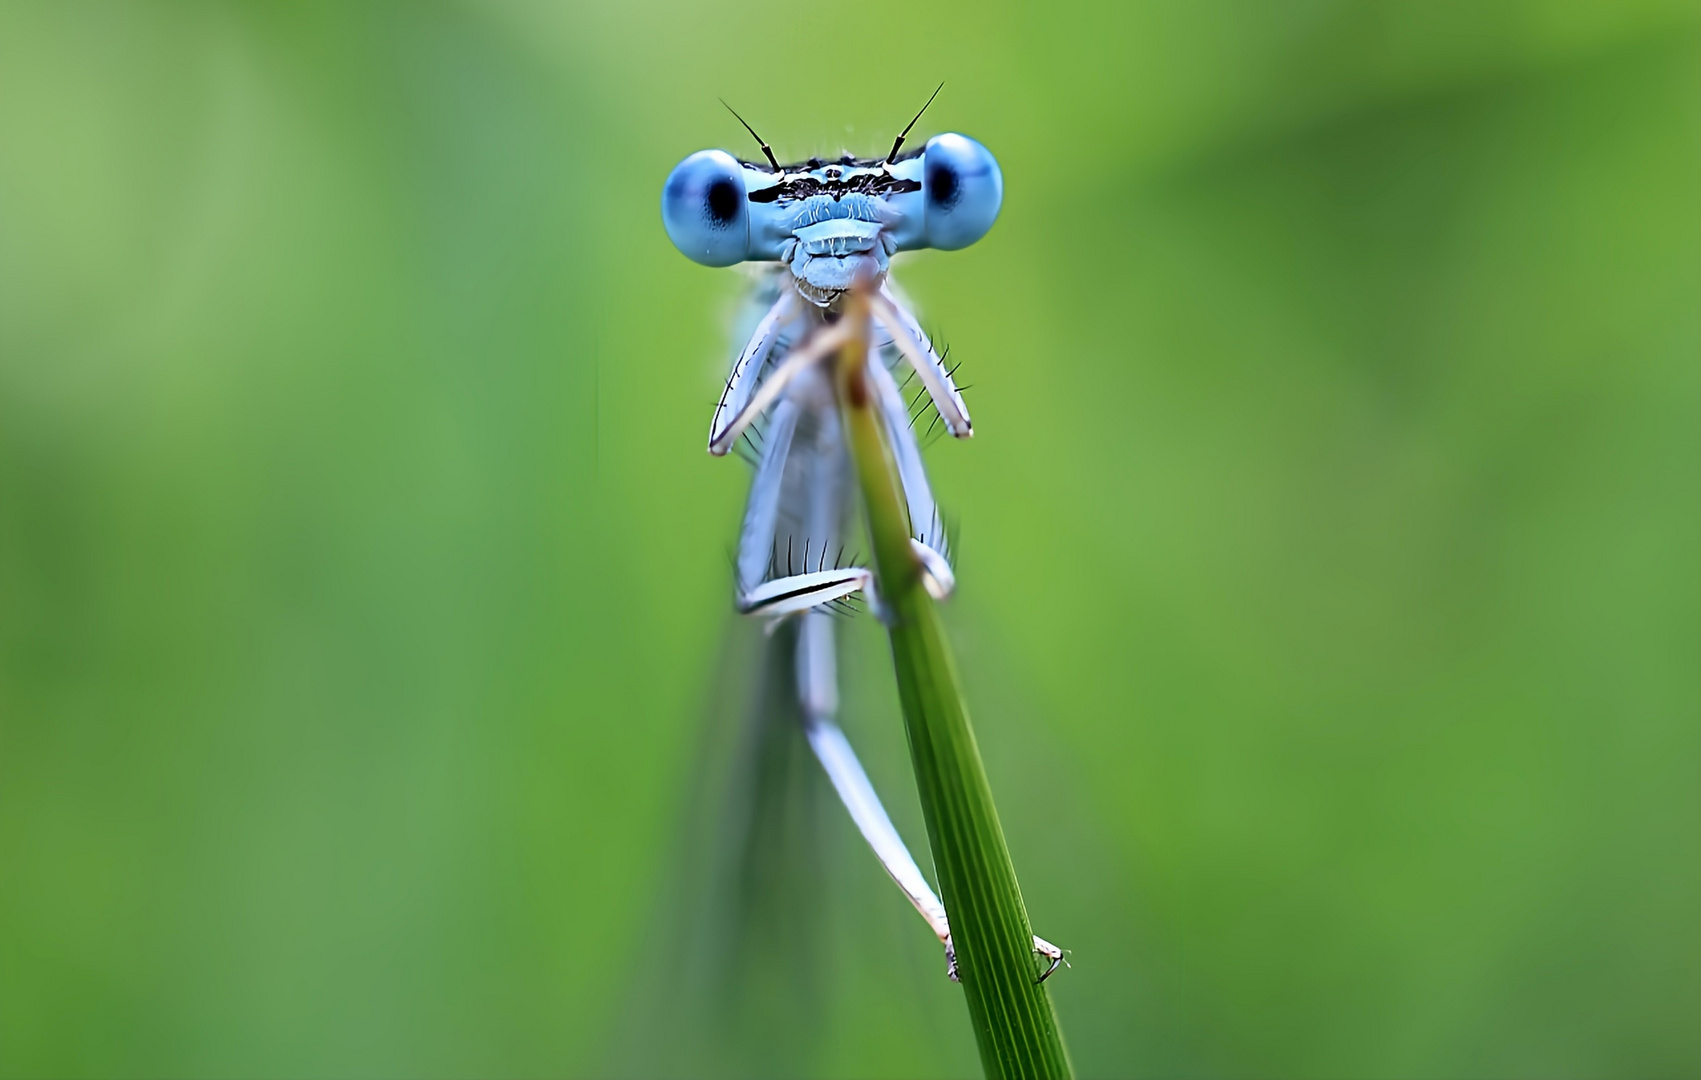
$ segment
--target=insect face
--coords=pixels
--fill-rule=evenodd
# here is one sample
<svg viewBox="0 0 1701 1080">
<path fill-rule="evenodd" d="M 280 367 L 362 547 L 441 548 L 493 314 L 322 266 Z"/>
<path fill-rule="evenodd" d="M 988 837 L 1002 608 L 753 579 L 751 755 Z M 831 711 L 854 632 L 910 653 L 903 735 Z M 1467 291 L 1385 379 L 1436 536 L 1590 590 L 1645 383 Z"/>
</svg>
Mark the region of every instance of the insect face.
<svg viewBox="0 0 1701 1080">
<path fill-rule="evenodd" d="M 835 291 L 847 286 L 850 275 L 867 268 L 883 275 L 886 257 L 896 251 L 926 248 L 953 250 L 971 245 L 989 230 L 1001 208 L 1003 185 L 998 163 L 982 144 L 956 133 L 933 137 L 922 150 L 891 160 L 842 158 L 832 163 L 815 160 L 778 168 L 739 161 L 725 151 L 709 150 L 693 154 L 676 167 L 664 186 L 661 209 L 668 235 L 683 254 L 704 265 L 727 266 L 744 260 L 786 262 L 800 280 L 817 289 Z"/>
</svg>

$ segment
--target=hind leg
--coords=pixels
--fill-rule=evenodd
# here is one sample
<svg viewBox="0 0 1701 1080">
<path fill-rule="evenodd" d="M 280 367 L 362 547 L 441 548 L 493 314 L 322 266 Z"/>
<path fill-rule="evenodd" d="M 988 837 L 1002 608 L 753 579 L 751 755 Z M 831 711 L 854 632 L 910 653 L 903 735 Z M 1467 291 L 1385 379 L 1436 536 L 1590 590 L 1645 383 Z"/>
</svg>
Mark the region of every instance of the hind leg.
<svg viewBox="0 0 1701 1080">
<path fill-rule="evenodd" d="M 837 723 L 836 651 L 832 618 L 814 611 L 804 616 L 797 647 L 797 681 L 808 742 L 855 824 L 887 872 L 941 942 L 947 957 L 947 974 L 954 982 L 959 977 L 946 909 L 924 877 L 885 810 L 857 756 Z M 1033 940 L 1034 952 L 1051 962 L 1039 981 L 1051 976 L 1064 957 L 1060 949 L 1036 935 Z"/>
</svg>

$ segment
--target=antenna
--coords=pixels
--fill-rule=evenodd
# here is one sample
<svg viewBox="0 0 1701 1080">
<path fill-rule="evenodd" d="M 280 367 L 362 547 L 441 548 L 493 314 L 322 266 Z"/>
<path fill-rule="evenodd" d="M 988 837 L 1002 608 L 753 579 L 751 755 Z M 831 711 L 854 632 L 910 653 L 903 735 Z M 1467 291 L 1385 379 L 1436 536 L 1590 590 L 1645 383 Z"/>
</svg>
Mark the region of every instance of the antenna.
<svg viewBox="0 0 1701 1080">
<path fill-rule="evenodd" d="M 720 99 L 722 103 L 757 142 L 775 172 L 780 173 L 784 171 L 777 161 L 772 149 L 754 130 L 724 99 Z"/>
<path fill-rule="evenodd" d="M 943 80 L 921 109 L 912 120 L 895 139 L 894 144 L 885 164 L 889 165 L 893 163 L 908 134 L 943 88 Z"/>
</svg>

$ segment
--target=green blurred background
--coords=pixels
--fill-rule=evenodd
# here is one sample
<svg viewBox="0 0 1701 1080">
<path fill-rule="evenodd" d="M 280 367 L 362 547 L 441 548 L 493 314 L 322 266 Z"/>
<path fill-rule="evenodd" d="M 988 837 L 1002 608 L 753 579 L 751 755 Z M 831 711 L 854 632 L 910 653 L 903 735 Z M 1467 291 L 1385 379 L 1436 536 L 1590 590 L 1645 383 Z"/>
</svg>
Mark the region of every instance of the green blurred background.
<svg viewBox="0 0 1701 1080">
<path fill-rule="evenodd" d="M 699 147 L 755 152 L 716 99 L 731 100 L 786 157 L 883 149 L 940 78 L 947 84 L 921 128 L 969 132 L 999 155 L 1009 190 L 999 226 L 972 250 L 912 257 L 899 274 L 972 383 L 978 438 L 930 452 L 936 488 L 962 522 L 959 595 L 948 611 L 981 740 L 1036 930 L 1074 950 L 1053 996 L 1083 1076 L 1675 1076 L 1701 1073 L 1701 44 L 1693 3 L 1389 2 L 799 5 L 7 5 L 0 9 L 0 1073 L 13 1076 L 965 1075 L 977 1067 L 964 1009 L 930 941 L 781 731 L 759 754 L 760 642 L 730 618 L 728 560 L 748 471 L 701 450 L 741 275 L 691 265 L 667 244 L 656 207 L 666 170 Z M 851 624 L 847 725 L 910 837 L 923 835 L 877 626 Z M 800 817 L 731 810 L 760 754 L 789 761 Z M 772 865 L 730 888 L 722 854 L 742 843 Z"/>
</svg>

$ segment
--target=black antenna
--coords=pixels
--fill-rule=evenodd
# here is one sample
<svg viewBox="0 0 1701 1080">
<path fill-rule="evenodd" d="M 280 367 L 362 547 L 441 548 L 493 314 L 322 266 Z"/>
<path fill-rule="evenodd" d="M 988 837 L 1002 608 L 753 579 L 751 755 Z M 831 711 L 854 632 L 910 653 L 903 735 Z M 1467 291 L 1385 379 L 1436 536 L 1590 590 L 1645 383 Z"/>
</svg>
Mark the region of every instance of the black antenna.
<svg viewBox="0 0 1701 1080">
<path fill-rule="evenodd" d="M 722 103 L 757 142 L 775 172 L 783 173 L 783 169 L 779 164 L 771 148 L 754 130 L 724 99 L 720 99 Z"/>
<path fill-rule="evenodd" d="M 942 81 L 921 109 L 912 120 L 895 139 L 893 147 L 885 163 L 889 165 L 895 162 L 897 155 L 907 136 L 937 95 L 942 89 L 943 85 Z"/>
</svg>

